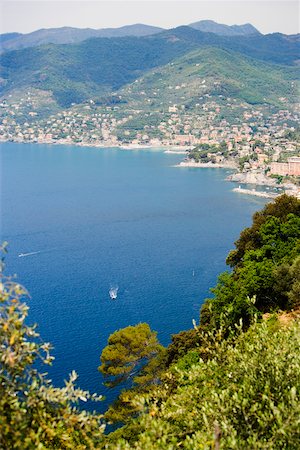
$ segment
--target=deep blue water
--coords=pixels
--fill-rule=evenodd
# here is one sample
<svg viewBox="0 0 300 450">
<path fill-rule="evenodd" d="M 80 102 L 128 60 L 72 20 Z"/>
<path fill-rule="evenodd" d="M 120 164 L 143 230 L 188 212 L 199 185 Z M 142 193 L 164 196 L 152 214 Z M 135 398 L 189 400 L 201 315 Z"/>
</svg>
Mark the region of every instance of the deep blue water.
<svg viewBox="0 0 300 450">
<path fill-rule="evenodd" d="M 18 274 L 18 279 L 28 290 L 31 296 L 27 302 L 30 307 L 29 322 L 37 322 L 43 339 L 53 344 L 55 361 L 50 373 L 53 382 L 60 385 L 73 368 L 78 372 L 81 387 L 107 395 L 106 405 L 114 395 L 103 387 L 101 376 L 97 370 L 100 355 L 109 335 L 117 329 L 145 321 L 156 331 L 162 344 L 169 344 L 171 334 L 192 327 L 192 319 L 198 321 L 200 306 L 214 284 L 218 273 L 225 269 L 225 258 L 242 228 L 250 224 L 252 214 L 264 205 L 265 200 L 232 193 L 233 184 L 224 181 L 226 169 L 191 169 L 171 167 L 183 157 L 150 150 L 132 151 L 8 143 L 1 146 L 2 238 L 9 241 L 9 254 L 7 258 L 7 274 Z M 119 294 L 116 301 L 110 300 L 108 292 L 111 285 L 119 285 Z M 18 257 L 19 253 L 39 252 L 25 257 Z"/>
</svg>

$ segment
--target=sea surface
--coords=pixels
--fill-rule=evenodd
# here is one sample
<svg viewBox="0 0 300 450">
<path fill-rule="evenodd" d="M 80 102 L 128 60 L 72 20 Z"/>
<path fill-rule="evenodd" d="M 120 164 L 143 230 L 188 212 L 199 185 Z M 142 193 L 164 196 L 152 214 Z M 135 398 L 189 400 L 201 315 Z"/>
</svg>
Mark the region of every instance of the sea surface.
<svg viewBox="0 0 300 450">
<path fill-rule="evenodd" d="M 9 241 L 9 253 L 6 259 L 6 274 L 17 274 L 17 280 L 25 286 L 31 295 L 26 301 L 30 307 L 28 323 L 37 322 L 42 339 L 53 344 L 54 365 L 49 369 L 51 380 L 60 386 L 73 368 L 79 373 L 79 386 L 107 396 L 100 408 L 104 409 L 117 393 L 104 388 L 102 377 L 97 370 L 100 355 L 109 335 L 117 329 L 147 321 L 165 346 L 173 334 L 192 327 L 192 319 L 199 320 L 199 309 L 221 271 L 225 270 L 225 258 L 242 229 L 251 223 L 252 214 L 263 207 L 265 200 L 232 192 L 234 184 L 224 181 L 228 171 L 224 169 L 197 169 L 172 167 L 182 159 L 182 155 L 166 154 L 162 151 L 148 150 L 129 151 L 113 148 L 98 149 L 71 146 L 39 145 L 6 143 L 1 145 L 1 240 Z M 110 287 L 119 287 L 116 301 L 109 298 Z"/>
</svg>

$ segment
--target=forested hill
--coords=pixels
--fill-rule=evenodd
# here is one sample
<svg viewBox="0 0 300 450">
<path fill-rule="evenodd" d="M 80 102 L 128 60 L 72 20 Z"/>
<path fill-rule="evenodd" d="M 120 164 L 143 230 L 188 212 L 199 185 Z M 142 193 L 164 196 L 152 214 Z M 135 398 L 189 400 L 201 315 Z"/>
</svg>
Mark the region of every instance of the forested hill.
<svg viewBox="0 0 300 450">
<path fill-rule="evenodd" d="M 299 63 L 300 42 L 300 34 L 291 36 L 286 35 L 279 33 L 274 33 L 265 35 L 257 34 L 246 36 L 224 36 L 209 32 L 209 33 L 201 31 L 186 26 L 182 26 L 161 33 L 161 36 L 177 39 L 181 39 L 188 42 L 196 44 L 199 46 L 204 45 L 212 45 L 221 48 L 236 51 L 243 55 L 246 55 L 254 58 L 279 64 L 296 65 Z"/>
<path fill-rule="evenodd" d="M 119 91 L 123 101 L 128 103 L 127 107 L 138 109 L 146 109 L 146 102 L 151 101 L 151 108 L 155 110 L 163 107 L 167 109 L 169 104 L 184 104 L 186 109 L 192 111 L 202 95 L 208 94 L 220 102 L 220 96 L 233 98 L 251 104 L 265 104 L 280 106 L 280 98 L 286 98 L 290 104 L 297 98 L 298 88 L 299 72 L 296 67 L 284 67 L 243 56 L 236 52 L 213 47 L 204 47 L 192 51 L 174 60 L 166 65 L 150 70 L 136 82 L 127 85 Z M 170 89 L 169 86 L 177 86 L 177 89 Z"/>
<path fill-rule="evenodd" d="M 265 73 L 273 70 L 271 66 L 262 67 L 265 62 L 282 66 L 282 83 L 287 79 L 294 79 L 293 75 L 284 75 L 286 65 L 294 66 L 298 60 L 299 50 L 299 39 L 278 34 L 268 35 L 233 36 L 229 37 L 200 31 L 187 27 L 179 27 L 175 29 L 144 37 L 100 38 L 89 39 L 77 44 L 48 45 L 8 52 L 1 56 L 1 99 L 14 92 L 32 87 L 51 92 L 58 104 L 63 107 L 82 102 L 116 90 L 140 77 L 151 69 L 161 67 L 195 50 L 210 47 L 228 51 L 226 59 L 232 55 L 231 65 L 234 69 L 230 75 L 229 83 L 235 84 L 240 66 L 244 64 L 244 58 L 250 57 L 257 62 L 252 65 L 257 67 L 260 61 L 259 71 L 249 71 L 248 78 L 252 80 L 253 87 L 265 79 Z M 208 65 L 214 62 L 215 52 L 206 52 L 206 61 Z M 222 53 L 218 53 L 218 66 L 222 68 Z M 189 64 L 188 58 L 182 61 L 184 65 Z M 273 85 L 274 89 L 279 91 L 278 85 Z M 228 60 L 223 62 L 228 66 Z"/>
</svg>

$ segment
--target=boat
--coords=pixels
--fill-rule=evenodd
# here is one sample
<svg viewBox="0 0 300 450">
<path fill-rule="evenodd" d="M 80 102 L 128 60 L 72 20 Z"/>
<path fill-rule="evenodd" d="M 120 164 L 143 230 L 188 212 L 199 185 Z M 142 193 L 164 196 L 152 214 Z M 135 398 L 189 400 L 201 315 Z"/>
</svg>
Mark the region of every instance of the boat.
<svg viewBox="0 0 300 450">
<path fill-rule="evenodd" d="M 109 294 L 110 298 L 113 300 L 117 299 L 118 291 L 118 287 L 112 287 L 111 289 L 110 287 Z"/>
</svg>

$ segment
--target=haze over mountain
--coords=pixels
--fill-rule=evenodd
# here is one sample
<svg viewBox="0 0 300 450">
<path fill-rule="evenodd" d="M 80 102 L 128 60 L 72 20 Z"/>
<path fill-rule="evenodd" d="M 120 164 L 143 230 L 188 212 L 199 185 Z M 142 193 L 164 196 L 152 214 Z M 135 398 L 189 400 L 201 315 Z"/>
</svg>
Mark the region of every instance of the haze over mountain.
<svg viewBox="0 0 300 450">
<path fill-rule="evenodd" d="M 68 27 L 44 29 L 40 29 L 30 33 L 25 34 L 17 33 L 8 33 L 0 35 L 0 40 L 2 51 L 6 51 L 35 46 L 52 43 L 56 44 L 77 43 L 93 37 L 106 37 L 145 36 L 152 35 L 162 32 L 163 28 L 142 24 L 134 24 L 116 28 L 93 29 L 89 28 L 81 29 L 72 27 Z M 217 23 L 211 20 L 204 20 L 187 25 L 201 31 L 214 33 L 223 36 L 247 36 L 256 34 L 260 34 L 258 30 L 250 24 L 236 25 L 231 26 Z"/>
<path fill-rule="evenodd" d="M 125 26 L 118 28 L 107 28 L 98 30 L 89 28 L 83 29 L 68 27 L 45 29 L 41 29 L 27 34 L 9 33 L 9 37 L 8 34 L 0 35 L 0 40 L 3 50 L 13 50 L 21 48 L 31 47 L 51 43 L 56 44 L 77 43 L 93 37 L 113 37 L 136 36 L 145 36 L 158 33 L 162 31 L 162 28 L 141 24 L 134 24 L 132 25 Z"/>
<path fill-rule="evenodd" d="M 257 34 L 261 34 L 254 26 L 248 23 L 241 25 L 233 25 L 231 26 L 223 24 L 220 24 L 212 20 L 201 20 L 201 21 L 189 24 L 190 27 L 204 32 L 209 32 L 224 36 L 238 36 L 242 35 L 247 36 Z"/>
</svg>

